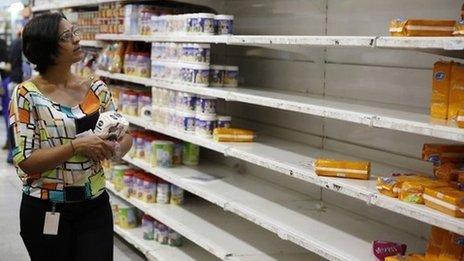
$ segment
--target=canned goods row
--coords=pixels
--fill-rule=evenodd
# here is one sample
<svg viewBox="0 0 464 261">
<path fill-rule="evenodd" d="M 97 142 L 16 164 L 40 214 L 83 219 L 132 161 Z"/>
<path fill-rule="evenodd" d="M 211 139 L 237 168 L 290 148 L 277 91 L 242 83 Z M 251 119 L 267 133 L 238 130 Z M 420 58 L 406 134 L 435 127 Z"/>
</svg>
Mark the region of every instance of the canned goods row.
<svg viewBox="0 0 464 261">
<path fill-rule="evenodd" d="M 154 240 L 162 244 L 167 244 L 171 246 L 181 246 L 183 242 L 182 236 L 178 233 L 164 224 L 158 221 L 152 217 L 148 215 L 144 215 L 142 219 L 143 237 L 146 240 Z"/>
<path fill-rule="evenodd" d="M 177 43 L 152 43 L 151 53 L 151 57 L 152 61 L 168 61 L 175 62 L 177 61 L 189 63 L 197 63 L 210 64 L 210 44 L 199 44 Z"/>
<path fill-rule="evenodd" d="M 210 75 L 211 77 L 211 82 L 218 87 L 238 87 L 238 74 L 239 68 L 236 66 L 218 66 L 214 65 L 212 70 L 209 65 L 201 64 L 179 63 L 166 62 L 156 61 L 157 62 L 152 61 L 151 77 L 154 79 L 202 87 L 206 87 L 210 85 Z"/>
</svg>

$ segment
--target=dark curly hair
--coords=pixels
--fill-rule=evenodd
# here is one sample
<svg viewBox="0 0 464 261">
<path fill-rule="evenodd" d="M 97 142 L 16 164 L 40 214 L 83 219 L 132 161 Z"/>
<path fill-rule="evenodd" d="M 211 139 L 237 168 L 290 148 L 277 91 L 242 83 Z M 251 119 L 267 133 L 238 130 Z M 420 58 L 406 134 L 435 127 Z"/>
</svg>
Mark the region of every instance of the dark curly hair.
<svg viewBox="0 0 464 261">
<path fill-rule="evenodd" d="M 22 44 L 23 52 L 28 61 L 35 65 L 38 72 L 42 74 L 45 73 L 50 66 L 55 64 L 55 59 L 58 53 L 59 33 L 59 25 L 62 19 L 67 19 L 62 13 L 48 13 L 32 18 L 24 27 L 22 35 Z"/>
</svg>

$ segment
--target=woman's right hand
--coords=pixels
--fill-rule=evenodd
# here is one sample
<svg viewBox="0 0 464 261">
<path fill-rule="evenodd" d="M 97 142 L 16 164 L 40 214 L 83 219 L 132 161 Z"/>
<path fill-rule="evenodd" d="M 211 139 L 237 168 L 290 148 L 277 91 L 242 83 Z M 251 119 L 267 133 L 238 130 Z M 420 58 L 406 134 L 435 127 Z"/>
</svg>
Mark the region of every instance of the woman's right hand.
<svg viewBox="0 0 464 261">
<path fill-rule="evenodd" d="M 99 161 L 109 159 L 113 156 L 114 152 L 114 148 L 111 142 L 105 140 L 101 137 L 97 135 L 90 135 L 74 139 L 72 143 L 77 154 L 81 154 L 95 161 Z"/>
</svg>

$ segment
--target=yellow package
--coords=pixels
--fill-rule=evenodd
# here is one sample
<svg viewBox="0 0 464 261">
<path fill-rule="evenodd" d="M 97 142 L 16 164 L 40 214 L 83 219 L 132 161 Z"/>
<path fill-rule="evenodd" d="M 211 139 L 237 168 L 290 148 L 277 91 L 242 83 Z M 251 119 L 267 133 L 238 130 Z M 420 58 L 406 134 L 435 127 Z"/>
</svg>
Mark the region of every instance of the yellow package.
<svg viewBox="0 0 464 261">
<path fill-rule="evenodd" d="M 436 20 L 414 19 L 403 20 L 401 19 L 396 19 L 391 21 L 389 31 L 392 36 L 452 36 L 455 28 L 456 21 L 452 20 Z"/>
<path fill-rule="evenodd" d="M 441 248 L 441 252 L 439 256 L 438 261 L 462 261 L 464 257 L 464 247 L 458 242 L 462 242 L 464 240 L 464 236 L 461 236 L 451 232 L 450 231 L 443 241 L 442 247 Z"/>
<path fill-rule="evenodd" d="M 398 189 L 397 182 L 398 184 L 396 177 L 378 177 L 377 179 L 377 183 L 376 187 L 379 192 L 385 195 L 396 198 L 398 197 Z"/>
<path fill-rule="evenodd" d="M 439 256 L 441 251 L 441 247 L 445 238 L 447 237 L 449 233 L 447 230 L 434 226 L 432 226 L 428 242 L 425 258 L 426 261 L 433 261 L 437 260 Z"/>
<path fill-rule="evenodd" d="M 424 196 L 425 203 L 428 207 L 432 208 L 448 215 L 461 218 L 464 217 L 464 192 L 455 189 L 451 187 L 437 187 L 435 188 L 425 188 L 423 198 Z"/>
<path fill-rule="evenodd" d="M 464 20 L 460 20 L 462 21 L 456 23 L 454 32 L 453 33 L 454 36 L 463 36 L 464 34 Z"/>
<path fill-rule="evenodd" d="M 426 260 L 424 255 L 420 254 L 419 254 L 414 253 L 407 256 L 398 256 L 400 255 L 395 256 L 385 257 L 384 261 L 422 261 Z"/>
<path fill-rule="evenodd" d="M 370 162 L 341 161 L 340 160 L 324 159 L 317 159 L 314 164 L 316 174 L 319 176 L 339 177 L 346 178 L 359 179 L 368 180 L 370 177 Z"/>
<path fill-rule="evenodd" d="M 458 112 L 456 120 L 456 123 L 459 128 L 464 128 L 464 109 L 460 109 Z"/>
<path fill-rule="evenodd" d="M 450 182 L 453 181 L 457 181 L 458 177 L 458 164 L 457 164 L 450 162 L 446 162 L 438 166 L 434 167 L 434 176 L 439 180 Z"/>
<path fill-rule="evenodd" d="M 464 145 L 444 144 L 424 144 L 422 151 L 422 160 L 433 162 L 435 165 L 439 165 L 445 162 L 459 163 L 464 161 Z"/>
<path fill-rule="evenodd" d="M 430 113 L 431 117 L 435 119 L 439 119 L 446 120 L 448 116 L 449 97 L 451 73 L 452 62 L 447 62 L 439 61 L 434 64 L 431 102 Z"/>
<path fill-rule="evenodd" d="M 463 104 L 464 106 L 464 65 L 457 63 L 452 63 L 451 74 L 450 88 L 449 97 L 448 120 L 457 121 L 458 113 L 460 109 L 464 109 Z"/>
<path fill-rule="evenodd" d="M 446 182 L 438 181 L 430 179 L 418 179 L 416 180 L 412 180 L 404 181 L 401 185 L 401 189 L 399 193 L 399 199 L 406 202 L 410 203 L 419 204 L 424 204 L 423 194 L 425 188 L 430 187 L 432 188 L 437 187 L 445 187 L 448 185 Z"/>
<path fill-rule="evenodd" d="M 253 131 L 249 130 L 240 129 L 234 128 L 216 128 L 213 132 L 213 137 L 215 141 L 220 142 L 251 142 L 253 141 L 255 137 L 255 133 Z"/>
</svg>

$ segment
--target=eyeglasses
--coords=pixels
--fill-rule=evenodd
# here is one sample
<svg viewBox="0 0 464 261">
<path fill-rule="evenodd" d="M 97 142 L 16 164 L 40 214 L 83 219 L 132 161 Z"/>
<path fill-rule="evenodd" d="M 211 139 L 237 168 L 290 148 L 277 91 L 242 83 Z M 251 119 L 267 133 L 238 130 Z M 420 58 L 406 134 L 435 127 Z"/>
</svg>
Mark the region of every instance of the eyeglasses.
<svg viewBox="0 0 464 261">
<path fill-rule="evenodd" d="M 82 31 L 78 28 L 73 28 L 72 31 L 68 31 L 62 34 L 61 35 L 59 38 L 60 41 L 63 42 L 69 42 L 74 39 L 72 38 L 74 37 L 80 37 L 82 33 Z"/>
</svg>

